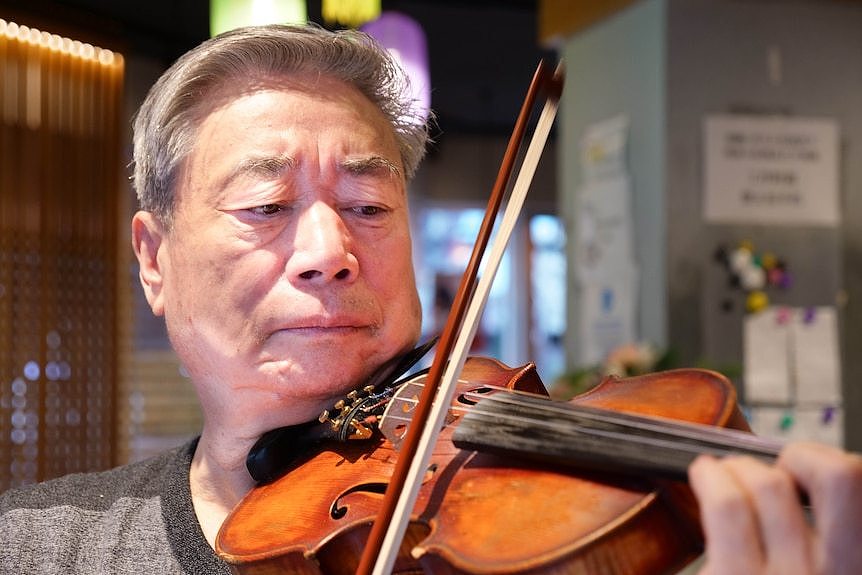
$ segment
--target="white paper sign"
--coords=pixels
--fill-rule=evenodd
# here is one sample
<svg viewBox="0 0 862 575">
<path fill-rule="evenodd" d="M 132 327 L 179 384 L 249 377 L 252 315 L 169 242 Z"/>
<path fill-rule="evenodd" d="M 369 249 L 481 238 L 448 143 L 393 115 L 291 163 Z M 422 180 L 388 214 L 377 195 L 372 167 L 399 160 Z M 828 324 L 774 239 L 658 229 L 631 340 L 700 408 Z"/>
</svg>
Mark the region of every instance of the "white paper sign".
<svg viewBox="0 0 862 575">
<path fill-rule="evenodd" d="M 618 270 L 602 278 L 590 276 L 578 278 L 581 290 L 582 316 L 580 323 L 580 340 L 582 344 L 582 356 L 581 361 L 585 364 L 595 364 L 604 361 L 608 354 L 618 347 L 637 341 L 635 316 L 637 291 L 637 270 L 632 266 L 625 270 Z"/>
<path fill-rule="evenodd" d="M 839 194 L 839 132 L 837 123 L 831 119 L 735 116 L 708 116 L 704 123 L 704 216 L 707 221 L 723 223 L 751 223 L 781 225 L 837 226 L 840 221 Z"/>
<path fill-rule="evenodd" d="M 793 396 L 791 368 L 791 322 L 789 316 L 779 308 L 773 307 L 745 317 L 743 338 L 744 350 L 744 387 L 746 403 L 770 403 L 789 404 Z"/>
<path fill-rule="evenodd" d="M 813 441 L 839 447 L 843 447 L 843 409 L 828 406 L 804 408 L 794 407 L 781 407 L 759 406 L 747 410 L 748 420 L 752 431 L 759 436 L 786 441 L 800 440 Z"/>
<path fill-rule="evenodd" d="M 586 128 L 580 142 L 581 152 L 581 164 L 583 171 L 584 182 L 589 182 L 611 176 L 626 173 L 626 153 L 628 134 L 628 118 L 624 116 L 617 116 L 591 125 Z"/>
<path fill-rule="evenodd" d="M 836 311 L 833 307 L 824 307 L 795 310 L 793 327 L 794 339 L 794 364 L 796 383 L 796 401 L 800 404 L 841 404 L 841 374 Z"/>
<path fill-rule="evenodd" d="M 588 183 L 581 189 L 578 204 L 578 216 L 576 251 L 580 275 L 595 274 L 605 274 L 616 269 L 626 269 L 634 262 L 630 198 L 631 194 L 629 178 L 623 175 L 617 175 Z"/>
<path fill-rule="evenodd" d="M 744 324 L 744 373 L 745 399 L 748 404 L 795 404 L 800 407 L 837 406 L 842 404 L 840 353 L 836 310 L 832 307 L 797 308 L 774 306 L 756 314 L 746 316 Z"/>
</svg>

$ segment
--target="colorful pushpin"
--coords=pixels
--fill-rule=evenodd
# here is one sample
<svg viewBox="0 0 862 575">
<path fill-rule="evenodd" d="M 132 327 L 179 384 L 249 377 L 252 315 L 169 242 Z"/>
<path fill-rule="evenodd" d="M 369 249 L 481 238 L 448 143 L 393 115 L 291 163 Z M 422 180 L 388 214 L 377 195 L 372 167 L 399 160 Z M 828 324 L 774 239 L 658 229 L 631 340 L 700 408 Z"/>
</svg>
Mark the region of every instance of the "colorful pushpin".
<svg viewBox="0 0 862 575">
<path fill-rule="evenodd" d="M 763 268 L 754 266 L 749 266 L 740 273 L 740 285 L 747 291 L 763 289 L 766 285 L 766 273 Z"/>
<path fill-rule="evenodd" d="M 756 313 L 761 311 L 769 305 L 769 297 L 764 291 L 756 290 L 747 295 L 746 302 L 746 310 L 751 313 Z"/>
<path fill-rule="evenodd" d="M 780 268 L 776 267 L 772 267 L 767 270 L 767 277 L 769 285 L 774 286 L 780 286 L 786 273 Z"/>
<path fill-rule="evenodd" d="M 752 259 L 752 251 L 742 248 L 738 248 L 729 254 L 729 266 L 731 270 L 737 273 L 741 273 L 745 269 L 751 265 Z"/>
</svg>

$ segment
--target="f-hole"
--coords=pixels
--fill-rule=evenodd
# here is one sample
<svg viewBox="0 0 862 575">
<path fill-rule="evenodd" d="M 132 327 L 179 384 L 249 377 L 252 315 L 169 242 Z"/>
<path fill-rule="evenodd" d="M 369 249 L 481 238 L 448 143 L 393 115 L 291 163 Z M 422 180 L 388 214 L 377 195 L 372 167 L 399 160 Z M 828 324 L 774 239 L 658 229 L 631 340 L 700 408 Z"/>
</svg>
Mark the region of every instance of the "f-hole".
<svg viewBox="0 0 862 575">
<path fill-rule="evenodd" d="M 330 508 L 330 515 L 333 519 L 338 520 L 342 519 L 347 513 L 349 509 L 349 505 L 341 502 L 342 499 L 354 493 L 369 493 L 384 496 L 388 484 L 384 482 L 373 482 L 355 486 L 341 493 L 333 502 Z M 438 463 L 431 463 L 426 471 L 423 483 L 430 481 L 438 469 Z"/>
<path fill-rule="evenodd" d="M 373 483 L 368 483 L 355 486 L 341 493 L 333 502 L 330 509 L 330 516 L 337 520 L 342 518 L 347 514 L 349 505 L 340 503 L 341 499 L 353 493 L 371 493 L 380 495 L 384 494 L 388 484 L 383 482 L 375 482 Z"/>
<path fill-rule="evenodd" d="M 465 392 L 458 395 L 458 402 L 462 404 L 471 406 L 476 405 L 477 402 L 466 397 L 466 393 L 487 394 L 493 391 L 490 387 L 480 387 L 478 388 L 471 389 L 467 392 Z"/>
</svg>

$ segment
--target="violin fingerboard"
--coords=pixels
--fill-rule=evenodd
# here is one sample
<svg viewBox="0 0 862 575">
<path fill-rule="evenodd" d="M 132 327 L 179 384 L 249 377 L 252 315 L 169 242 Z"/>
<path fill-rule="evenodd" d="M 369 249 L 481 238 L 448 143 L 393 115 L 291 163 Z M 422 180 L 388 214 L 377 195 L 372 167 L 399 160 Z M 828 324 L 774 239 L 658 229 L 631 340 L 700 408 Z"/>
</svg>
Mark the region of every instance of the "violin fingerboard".
<svg viewBox="0 0 862 575">
<path fill-rule="evenodd" d="M 701 453 L 723 456 L 733 453 L 744 453 L 772 463 L 778 451 L 760 444 L 745 446 L 737 431 L 705 426 L 695 428 L 691 425 L 658 423 L 647 418 L 625 414 L 615 414 L 597 419 L 593 417 L 599 410 L 526 397 L 505 397 L 489 396 L 464 415 L 452 437 L 453 443 L 460 448 L 520 457 L 580 469 L 652 476 L 686 481 L 689 464 Z M 696 429 L 698 437 L 691 436 L 692 429 Z"/>
</svg>

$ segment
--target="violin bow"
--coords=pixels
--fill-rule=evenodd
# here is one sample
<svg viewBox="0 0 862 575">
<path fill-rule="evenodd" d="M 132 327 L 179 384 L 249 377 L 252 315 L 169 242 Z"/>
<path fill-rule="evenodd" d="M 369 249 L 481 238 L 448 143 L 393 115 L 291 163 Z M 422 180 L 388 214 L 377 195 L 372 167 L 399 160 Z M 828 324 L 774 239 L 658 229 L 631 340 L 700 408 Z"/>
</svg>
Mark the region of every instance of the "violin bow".
<svg viewBox="0 0 862 575">
<path fill-rule="evenodd" d="M 563 84 L 562 67 L 551 73 L 544 62 L 540 62 L 532 80 L 508 144 L 470 259 L 451 309 L 432 364 L 405 438 L 399 450 L 399 458 L 385 493 L 381 508 L 374 522 L 358 566 L 357 575 L 388 575 L 392 570 L 435 444 L 456 388 L 457 378 L 463 368 L 494 278 L 519 215 L 555 117 Z M 494 243 L 478 283 L 479 268 L 490 238 L 535 102 L 543 91 L 546 99 L 513 187 Z"/>
</svg>

